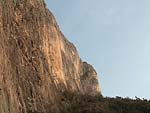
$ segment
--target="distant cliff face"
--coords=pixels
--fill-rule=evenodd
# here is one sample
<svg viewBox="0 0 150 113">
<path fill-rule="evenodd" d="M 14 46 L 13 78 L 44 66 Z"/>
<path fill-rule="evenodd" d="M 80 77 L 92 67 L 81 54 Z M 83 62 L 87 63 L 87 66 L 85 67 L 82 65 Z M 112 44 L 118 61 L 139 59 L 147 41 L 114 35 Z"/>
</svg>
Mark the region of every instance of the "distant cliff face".
<svg viewBox="0 0 150 113">
<path fill-rule="evenodd" d="M 59 112 L 59 109 L 57 109 L 58 103 L 60 102 L 62 93 L 66 91 L 88 95 L 96 95 L 100 94 L 100 90 L 96 73 L 92 66 L 84 62 L 84 64 L 81 60 L 74 45 L 67 40 L 61 32 L 51 12 L 47 9 L 43 0 L 0 0 L 0 113 L 25 113 L 37 111 L 40 113 Z"/>
</svg>

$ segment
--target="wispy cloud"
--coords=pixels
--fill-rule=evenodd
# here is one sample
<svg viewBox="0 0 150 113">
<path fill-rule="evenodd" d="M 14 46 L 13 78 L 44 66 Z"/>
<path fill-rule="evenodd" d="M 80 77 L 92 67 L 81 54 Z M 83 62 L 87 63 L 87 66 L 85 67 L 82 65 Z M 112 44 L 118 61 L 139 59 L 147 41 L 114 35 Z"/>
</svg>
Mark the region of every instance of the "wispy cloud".
<svg viewBox="0 0 150 113">
<path fill-rule="evenodd" d="M 107 8 L 105 12 L 106 16 L 110 16 L 109 17 L 114 15 L 117 14 L 119 9 L 113 8 L 108 8 L 108 10 Z"/>
</svg>

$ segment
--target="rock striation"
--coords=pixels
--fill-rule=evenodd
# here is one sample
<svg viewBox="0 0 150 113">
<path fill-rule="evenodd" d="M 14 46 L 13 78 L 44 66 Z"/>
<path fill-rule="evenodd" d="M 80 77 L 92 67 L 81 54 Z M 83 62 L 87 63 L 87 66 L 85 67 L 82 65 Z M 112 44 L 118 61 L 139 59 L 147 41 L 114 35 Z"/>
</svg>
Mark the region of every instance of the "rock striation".
<svg viewBox="0 0 150 113">
<path fill-rule="evenodd" d="M 68 41 L 65 37 L 61 32 L 58 26 L 52 13 L 47 9 L 45 4 L 43 0 L 0 0 L 0 113 L 27 113 L 31 112 L 46 113 L 59 113 L 60 111 L 58 107 L 61 100 L 61 96 L 64 91 L 83 94 L 84 95 L 90 95 L 94 96 L 100 94 L 100 90 L 99 86 L 96 72 L 91 65 L 85 62 L 82 62 L 74 45 Z"/>
</svg>

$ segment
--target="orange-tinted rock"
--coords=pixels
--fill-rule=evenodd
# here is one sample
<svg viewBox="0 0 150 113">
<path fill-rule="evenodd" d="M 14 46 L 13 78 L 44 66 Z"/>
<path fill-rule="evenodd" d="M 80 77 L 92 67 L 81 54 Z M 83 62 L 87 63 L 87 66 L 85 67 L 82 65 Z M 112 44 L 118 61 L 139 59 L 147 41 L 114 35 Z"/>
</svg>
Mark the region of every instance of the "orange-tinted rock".
<svg viewBox="0 0 150 113">
<path fill-rule="evenodd" d="M 0 113 L 27 113 L 30 111 L 37 111 L 40 113 L 59 112 L 58 104 L 60 100 L 61 91 L 62 92 L 66 90 L 71 92 L 91 95 L 95 95 L 100 94 L 100 88 L 99 90 L 97 75 L 94 69 L 88 64 L 82 62 L 74 45 L 67 40 L 60 31 L 58 26 L 51 12 L 47 9 L 43 0 L 0 0 Z"/>
</svg>

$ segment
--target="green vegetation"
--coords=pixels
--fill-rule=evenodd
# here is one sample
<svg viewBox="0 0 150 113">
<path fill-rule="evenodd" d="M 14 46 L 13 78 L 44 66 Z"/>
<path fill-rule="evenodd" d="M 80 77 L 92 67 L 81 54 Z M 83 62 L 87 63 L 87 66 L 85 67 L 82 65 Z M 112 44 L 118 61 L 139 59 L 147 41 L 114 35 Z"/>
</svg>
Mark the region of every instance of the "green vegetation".
<svg viewBox="0 0 150 113">
<path fill-rule="evenodd" d="M 60 102 L 57 106 L 59 110 L 58 112 L 56 111 L 52 111 L 48 113 L 150 113 L 150 100 L 142 99 L 136 97 L 136 99 L 125 98 L 119 97 L 118 96 L 114 98 L 106 97 L 101 96 L 101 95 L 93 97 L 93 96 L 84 95 L 76 94 L 68 92 L 64 92 L 61 100 L 61 104 Z M 28 113 L 40 113 L 42 112 L 32 111 L 28 111 Z"/>
<path fill-rule="evenodd" d="M 62 113 L 150 113 L 150 101 L 145 99 L 142 100 L 138 98 L 134 99 L 126 98 L 119 97 L 113 98 L 98 96 L 95 97 L 83 95 L 77 95 L 66 93 L 65 92 L 64 97 L 62 100 L 63 106 L 66 109 L 63 109 Z"/>
</svg>

